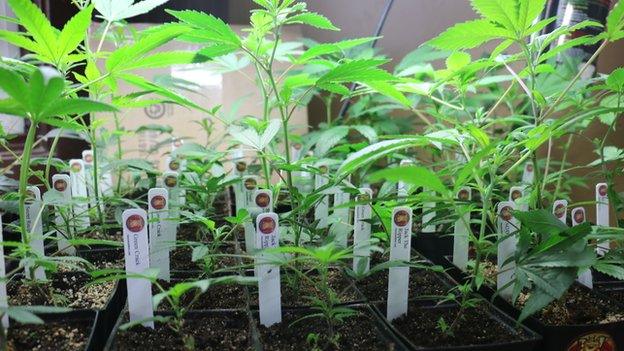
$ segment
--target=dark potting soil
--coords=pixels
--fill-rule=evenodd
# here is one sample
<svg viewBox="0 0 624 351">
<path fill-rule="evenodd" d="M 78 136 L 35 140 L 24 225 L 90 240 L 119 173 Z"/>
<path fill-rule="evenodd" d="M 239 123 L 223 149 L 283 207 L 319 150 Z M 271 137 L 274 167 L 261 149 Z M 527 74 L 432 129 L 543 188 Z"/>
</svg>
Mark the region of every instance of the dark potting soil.
<svg viewBox="0 0 624 351">
<path fill-rule="evenodd" d="M 437 296 L 446 296 L 449 288 L 443 284 L 436 272 L 426 270 L 410 268 L 409 289 L 409 299 L 420 298 L 431 298 Z M 368 300 L 374 302 L 387 300 L 388 288 L 388 271 L 386 270 L 372 275 L 356 283 L 357 288 L 366 296 Z"/>
<path fill-rule="evenodd" d="M 198 289 L 190 291 L 181 297 L 181 305 L 187 308 L 194 310 L 223 309 L 244 309 L 246 306 L 246 293 L 245 286 L 229 284 L 227 285 L 217 285 L 209 287 L 207 291 L 202 294 L 189 308 L 189 305 L 199 291 Z M 175 280 L 171 282 L 162 281 L 158 282 L 166 291 L 176 284 Z M 170 311 L 170 306 L 164 299 L 158 307 L 158 311 Z M 152 285 L 152 294 L 155 295 L 161 292 L 156 285 Z"/>
<path fill-rule="evenodd" d="M 8 351 L 23 351 L 27 350 L 38 351 L 74 351 L 83 350 L 86 346 L 91 329 L 91 325 L 87 323 L 72 321 L 62 323 L 52 322 L 48 322 L 38 325 L 22 325 L 12 324 L 8 331 Z"/>
<path fill-rule="evenodd" d="M 611 298 L 593 293 L 590 289 L 585 289 L 578 285 L 573 285 L 561 298 L 551 303 L 535 315 L 542 323 L 549 325 L 597 324 L 602 324 L 624 320 L 624 308 L 619 305 L 621 300 L 615 300 Z"/>
<path fill-rule="evenodd" d="M 385 340 L 379 336 L 376 327 L 374 317 L 368 314 L 362 313 L 346 318 L 343 323 L 334 328 L 337 341 L 333 344 L 328 341 L 329 334 L 327 325 L 324 320 L 316 318 L 308 318 L 293 325 L 292 323 L 305 316 L 303 312 L 288 311 L 283 314 L 282 323 L 274 325 L 268 328 L 263 326 L 256 319 L 264 351 L 286 351 L 317 350 L 330 351 L 347 350 L 370 351 L 395 350 L 396 344 Z"/>
<path fill-rule="evenodd" d="M 36 305 L 51 306 L 58 306 L 79 309 L 100 309 L 104 308 L 112 293 L 115 285 L 113 281 L 86 286 L 92 279 L 87 273 L 81 272 L 61 272 L 53 274 L 49 277 L 47 282 L 34 284 L 33 282 L 26 280 L 18 280 L 10 281 L 7 285 L 7 291 L 9 299 L 9 305 L 36 306 Z"/>
<path fill-rule="evenodd" d="M 187 271 L 203 271 L 202 266 L 197 262 L 192 262 L 192 247 L 188 246 L 180 246 L 171 252 L 170 260 L 171 268 L 172 270 Z M 230 267 L 238 266 L 237 256 L 215 256 L 211 257 L 216 261 L 214 269 L 220 269 Z M 235 255 L 235 248 L 232 246 L 226 246 L 220 249 L 216 254 L 221 255 Z"/>
<path fill-rule="evenodd" d="M 106 268 L 124 268 L 124 252 L 123 248 L 117 248 L 115 249 L 105 249 L 87 250 L 83 250 L 79 251 L 79 256 L 83 258 L 91 263 L 99 269 Z"/>
<path fill-rule="evenodd" d="M 249 333 L 249 321 L 245 312 L 236 312 L 227 314 L 207 315 L 198 315 L 186 318 L 181 334 L 194 338 L 195 350 L 252 350 L 252 345 Z M 146 351 L 161 350 L 165 351 L 178 350 L 185 350 L 182 337 L 179 333 L 175 332 L 165 325 L 160 323 L 156 323 L 155 329 L 146 328 L 142 326 L 137 326 L 125 331 L 118 330 L 114 343 L 119 351 L 141 350 Z"/>
<path fill-rule="evenodd" d="M 296 281 L 290 276 L 282 272 L 281 277 L 281 290 L 282 304 L 288 306 L 307 306 L 311 305 L 310 296 L 322 297 L 320 291 L 317 286 L 307 280 L 300 279 Z M 337 294 L 338 300 L 342 303 L 354 302 L 360 300 L 357 292 L 353 287 L 353 282 L 349 279 L 339 270 L 329 270 L 329 282 L 330 286 Z M 257 304 L 258 299 L 256 286 L 250 287 L 251 301 Z M 313 273 L 308 275 L 313 281 L 319 279 L 317 275 Z"/>
<path fill-rule="evenodd" d="M 440 348 L 456 346 L 481 345 L 518 341 L 522 339 L 520 335 L 514 333 L 506 326 L 488 314 L 487 310 L 482 307 L 472 308 L 459 315 L 460 307 L 437 308 L 433 309 L 410 306 L 408 314 L 393 321 L 392 325 L 416 346 L 423 347 L 433 347 Z M 451 333 L 442 332 L 439 326 L 441 318 L 449 326 L 459 317 Z"/>
<path fill-rule="evenodd" d="M 91 239 L 106 240 L 114 241 L 123 242 L 123 234 L 120 228 L 115 228 L 113 229 L 97 230 L 84 233 L 80 234 L 80 237 Z"/>
</svg>

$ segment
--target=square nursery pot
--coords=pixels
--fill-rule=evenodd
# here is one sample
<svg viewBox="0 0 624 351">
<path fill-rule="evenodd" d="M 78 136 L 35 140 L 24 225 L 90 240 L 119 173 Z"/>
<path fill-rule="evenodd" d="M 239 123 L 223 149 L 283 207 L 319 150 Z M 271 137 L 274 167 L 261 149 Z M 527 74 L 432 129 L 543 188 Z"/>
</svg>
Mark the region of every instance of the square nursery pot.
<svg viewBox="0 0 624 351">
<path fill-rule="evenodd" d="M 539 350 L 550 351 L 583 351 L 587 350 L 606 351 L 613 351 L 624 348 L 624 320 L 601 323 L 556 325 L 546 324 L 536 317 L 532 315 L 522 323 L 541 335 L 543 339 L 539 345 Z M 624 306 L 619 303 L 624 292 L 624 287 L 606 284 L 596 284 L 593 291 L 577 283 L 576 288 L 595 294 L 599 300 L 603 298 L 612 302 L 613 306 L 619 311 L 624 311 Z M 512 317 L 516 319 L 520 316 L 520 310 L 509 302 L 495 295 L 495 289 L 484 283 L 480 292 L 483 296 L 492 301 L 494 305 Z M 448 274 L 456 276 L 462 281 L 466 279 L 466 275 L 458 268 L 452 264 L 451 258 L 447 257 L 446 265 Z"/>
<path fill-rule="evenodd" d="M 425 257 L 434 263 L 438 264 L 442 261 L 444 256 L 452 254 L 454 238 L 452 233 L 441 232 L 427 233 L 419 232 L 412 236 L 411 243 L 413 248 L 419 252 Z"/>
<path fill-rule="evenodd" d="M 212 310 L 210 311 L 191 311 L 186 314 L 184 320 L 184 330 L 195 338 L 196 350 L 258 350 L 257 340 L 254 336 L 250 324 L 249 313 L 245 310 Z M 142 326 L 136 326 L 125 331 L 119 330 L 120 326 L 128 321 L 128 311 L 124 309 L 115 324 L 112 332 L 108 338 L 104 347 L 105 351 L 160 350 L 184 350 L 181 337 L 175 333 L 167 326 L 155 321 L 155 329 L 146 328 Z M 156 312 L 154 316 L 171 316 L 170 312 Z"/>
<path fill-rule="evenodd" d="M 335 291 L 339 293 L 340 305 L 359 304 L 365 302 L 365 297 L 356 289 L 353 281 L 338 268 L 333 268 L 329 270 L 330 272 L 330 283 Z M 310 307 L 310 302 L 306 300 L 303 296 L 308 296 L 312 289 L 309 285 L 299 281 L 297 285 L 303 289 L 307 289 L 305 291 L 293 289 L 287 282 L 288 277 L 286 269 L 281 269 L 281 300 L 283 308 L 294 309 Z M 250 306 L 253 310 L 258 308 L 257 285 L 249 285 L 250 302 Z M 250 277 L 254 276 L 254 270 L 246 270 L 245 274 Z M 318 274 L 314 271 L 312 271 L 307 274 L 313 276 Z"/>
<path fill-rule="evenodd" d="M 276 351 L 310 350 L 313 346 L 308 338 L 309 334 L 322 335 L 327 335 L 327 325 L 323 319 L 313 318 L 299 319 L 319 312 L 314 309 L 282 309 L 282 322 L 269 327 L 260 325 L 257 311 L 252 311 L 254 323 L 254 331 L 257 335 L 260 347 L 255 350 Z M 386 324 L 370 306 L 358 304 L 359 305 L 347 305 L 343 306 L 358 312 L 355 316 L 346 318 L 343 324 L 336 327 L 336 332 L 341 335 L 338 347 L 320 347 L 320 349 L 329 351 L 342 350 L 375 351 L 379 350 L 390 351 L 402 351 L 407 349 L 403 343 L 392 332 Z"/>
<path fill-rule="evenodd" d="M 541 338 L 537 333 L 522 325 L 517 325 L 513 319 L 491 304 L 485 303 L 475 309 L 465 311 L 465 319 L 460 320 L 458 329 L 452 334 L 444 334 L 437 325 L 442 317 L 449 326 L 460 309 L 458 305 L 452 304 L 433 305 L 426 302 L 409 302 L 408 314 L 389 322 L 385 317 L 386 308 L 385 304 L 377 304 L 373 305 L 376 312 L 385 322 L 388 327 L 409 350 L 451 351 L 528 351 L 535 350 Z"/>
<path fill-rule="evenodd" d="M 21 325 L 16 322 L 11 321 L 8 334 L 8 343 L 14 347 L 9 346 L 9 350 L 53 350 L 100 351 L 105 342 L 108 332 L 102 327 L 98 312 L 93 310 L 75 310 L 70 312 L 37 314 L 44 322 L 44 324 L 37 324 Z"/>
</svg>

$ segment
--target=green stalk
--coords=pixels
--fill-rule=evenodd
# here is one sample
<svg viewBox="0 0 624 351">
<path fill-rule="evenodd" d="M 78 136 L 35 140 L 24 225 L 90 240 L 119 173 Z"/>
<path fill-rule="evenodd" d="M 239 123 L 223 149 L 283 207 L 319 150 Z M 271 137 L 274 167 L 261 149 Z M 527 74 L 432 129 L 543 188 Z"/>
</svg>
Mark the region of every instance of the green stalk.
<svg viewBox="0 0 624 351">
<path fill-rule="evenodd" d="M 26 195 L 26 190 L 28 186 L 28 181 L 30 173 L 30 162 L 38 124 L 32 117 L 31 122 L 24 145 L 23 153 L 21 158 L 19 182 L 19 213 L 20 227 L 22 234 L 22 240 L 25 244 L 29 242 L 29 235 L 26 223 L 25 207 Z"/>
<path fill-rule="evenodd" d="M 123 172 L 122 168 L 118 167 L 117 174 L 116 187 L 115 191 L 117 196 L 121 196 L 121 184 Z M 116 139 L 116 144 L 117 148 L 116 153 L 116 157 L 118 161 L 121 161 L 123 154 L 121 140 L 121 136 L 117 134 Z M 115 130 L 121 130 L 121 124 L 117 112 L 113 113 L 115 125 Z"/>
<path fill-rule="evenodd" d="M 50 177 L 51 161 L 56 149 L 62 130 L 63 129 L 59 129 L 59 131 L 55 137 L 49 151 L 45 169 L 45 175 L 44 180 L 45 178 L 45 184 L 47 189 L 50 189 L 49 181 Z"/>
</svg>

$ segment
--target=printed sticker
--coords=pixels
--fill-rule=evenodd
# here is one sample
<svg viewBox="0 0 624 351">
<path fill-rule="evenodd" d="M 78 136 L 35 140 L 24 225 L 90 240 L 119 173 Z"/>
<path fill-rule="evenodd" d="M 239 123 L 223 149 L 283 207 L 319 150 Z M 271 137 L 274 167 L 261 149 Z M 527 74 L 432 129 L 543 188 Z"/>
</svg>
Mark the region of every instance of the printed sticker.
<svg viewBox="0 0 624 351">
<path fill-rule="evenodd" d="M 69 161 L 70 167 L 70 176 L 71 194 L 74 201 L 73 208 L 76 229 L 80 230 L 85 230 L 89 228 L 90 224 L 88 198 L 84 161 L 79 159 L 73 159 Z"/>
<path fill-rule="evenodd" d="M 45 256 L 44 248 L 43 227 L 42 223 L 43 219 L 43 204 L 41 200 L 41 194 L 39 189 L 35 186 L 29 186 L 26 190 L 26 203 L 25 207 L 26 225 L 28 232 L 28 242 L 34 252 L 41 256 Z M 44 267 L 37 267 L 34 271 L 34 279 L 39 280 L 45 280 L 46 278 Z M 26 265 L 25 270 L 29 279 L 31 269 L 30 265 Z"/>
<path fill-rule="evenodd" d="M 168 204 L 168 191 L 164 188 L 153 188 L 148 191 L 148 201 L 149 205 L 148 210 L 149 225 L 148 227 L 149 239 L 150 267 L 159 269 L 158 278 L 168 281 L 170 280 L 170 252 L 175 245 L 175 234 L 173 233 L 171 224 L 168 219 L 169 215 Z"/>
<path fill-rule="evenodd" d="M 356 201 L 365 203 L 355 205 L 353 225 L 354 229 L 353 268 L 354 272 L 367 273 L 370 269 L 370 257 L 371 245 L 370 241 L 371 233 L 371 226 L 370 221 L 372 213 L 372 209 L 369 201 L 372 199 L 373 193 L 370 188 L 360 188 L 359 190 L 360 194 L 356 196 Z"/>
<path fill-rule="evenodd" d="M 515 268 L 515 262 L 512 261 L 504 264 L 515 252 L 518 240 L 515 234 L 520 228 L 520 222 L 514 217 L 512 212 L 515 210 L 516 203 L 510 201 L 498 203 L 498 231 L 501 236 L 506 239 L 502 240 L 498 245 L 497 254 L 497 265 L 498 269 L 497 280 L 497 287 L 501 296 L 507 300 L 511 300 L 513 290 L 513 286 L 509 286 L 503 289 L 507 284 L 513 280 L 513 275 Z"/>
<path fill-rule="evenodd" d="M 412 210 L 408 207 L 396 207 L 393 211 L 390 244 L 390 261 L 396 261 L 409 262 L 410 258 L 412 227 Z M 387 315 L 387 319 L 391 321 L 407 313 L 408 305 L 409 279 L 409 267 L 390 267 L 388 281 Z"/>
<path fill-rule="evenodd" d="M 69 240 L 72 236 L 72 227 L 71 222 L 72 218 L 71 195 L 70 176 L 65 174 L 56 174 L 52 176 L 52 188 L 58 195 L 62 203 L 58 205 L 54 206 L 57 243 L 58 251 L 66 253 L 71 255 L 75 255 L 76 251 L 74 247 L 70 245 Z"/>
<path fill-rule="evenodd" d="M 458 218 L 455 222 L 454 227 L 453 240 L 454 238 L 453 253 L 453 263 L 459 268 L 464 271 L 466 270 L 468 259 L 469 247 L 470 217 L 469 204 L 459 204 L 456 206 Z M 471 199 L 471 189 L 468 187 L 463 187 L 458 191 L 457 196 L 458 200 L 465 202 L 469 202 Z"/>
<path fill-rule="evenodd" d="M 608 185 L 605 183 L 600 183 L 596 185 L 596 225 L 601 226 L 608 227 L 610 224 L 609 212 L 609 208 Z M 610 241 L 605 241 L 598 244 L 596 250 L 598 254 L 603 255 L 610 249 Z"/>
<path fill-rule="evenodd" d="M 282 319 L 281 304 L 280 267 L 266 262 L 266 256 L 260 252 L 255 271 L 258 282 L 259 315 L 261 324 L 267 327 L 277 323 L 280 323 Z M 279 245 L 279 237 L 278 216 L 274 213 L 262 213 L 256 219 L 256 225 L 257 229 L 256 238 L 256 247 L 261 250 L 271 248 L 277 248 Z"/>
</svg>

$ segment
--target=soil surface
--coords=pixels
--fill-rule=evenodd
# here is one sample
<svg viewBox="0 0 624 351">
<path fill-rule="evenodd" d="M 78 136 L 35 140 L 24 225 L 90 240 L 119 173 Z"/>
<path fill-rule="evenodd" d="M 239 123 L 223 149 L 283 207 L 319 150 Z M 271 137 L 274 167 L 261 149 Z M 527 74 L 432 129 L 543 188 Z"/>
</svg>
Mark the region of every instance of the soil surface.
<svg viewBox="0 0 624 351">
<path fill-rule="evenodd" d="M 78 255 L 91 263 L 96 266 L 97 269 L 121 268 L 122 270 L 124 267 L 124 248 L 117 248 L 115 249 L 105 249 L 83 250 L 79 251 Z"/>
<path fill-rule="evenodd" d="M 417 347 L 433 347 L 440 348 L 456 346 L 479 345 L 498 343 L 504 343 L 521 340 L 521 336 L 489 315 L 486 309 L 481 307 L 472 308 L 458 318 L 459 307 L 440 308 L 430 309 L 410 306 L 408 314 L 393 321 L 392 325 Z M 442 318 L 449 327 L 457 319 L 456 323 L 451 332 L 445 333 L 439 327 L 439 322 Z"/>
<path fill-rule="evenodd" d="M 575 284 L 558 300 L 552 302 L 540 312 L 535 315 L 542 323 L 549 325 L 593 324 L 602 324 L 624 320 L 624 308 L 618 305 L 621 300 L 615 300 L 606 296 L 602 296 L 580 286 Z"/>
<path fill-rule="evenodd" d="M 8 351 L 23 351 L 27 350 L 38 351 L 70 351 L 83 350 L 86 346 L 91 329 L 92 321 L 88 322 L 81 322 L 74 321 L 61 323 L 49 322 L 39 325 L 11 325 L 8 332 Z"/>
<path fill-rule="evenodd" d="M 238 285 L 216 285 L 208 288 L 193 304 L 190 309 L 195 310 L 222 309 L 242 309 L 246 308 L 246 291 L 244 286 Z M 188 308 L 189 305 L 200 290 L 194 289 L 181 297 L 181 306 Z M 176 284 L 176 281 L 168 282 L 160 280 L 160 284 L 166 291 Z M 164 300 L 158 307 L 158 311 L 167 311 L 171 310 L 170 305 Z M 161 292 L 156 285 L 152 285 L 152 294 L 155 295 Z"/>
<path fill-rule="evenodd" d="M 246 312 L 233 312 L 225 314 L 188 316 L 182 329 L 182 334 L 193 338 L 196 350 L 252 350 L 251 339 L 249 333 L 249 321 Z M 156 323 L 157 328 L 153 329 L 137 326 L 125 331 L 118 331 L 114 342 L 117 351 L 139 350 L 143 351 L 161 350 L 165 351 L 176 350 L 184 350 L 182 337 L 164 324 Z"/>
<path fill-rule="evenodd" d="M 197 262 L 192 262 L 192 247 L 188 246 L 180 246 L 171 252 L 170 260 L 171 270 L 184 271 L 203 271 L 203 263 Z M 239 264 L 236 256 L 215 256 L 212 258 L 216 261 L 214 269 L 220 269 L 230 267 L 238 266 Z M 235 255 L 235 246 L 226 246 L 219 249 L 217 253 L 219 255 Z"/>
<path fill-rule="evenodd" d="M 410 269 L 409 288 L 409 299 L 422 298 L 426 298 L 430 299 L 436 296 L 445 296 L 449 289 L 443 282 L 438 274 L 434 272 L 426 270 L 413 269 Z M 358 282 L 356 286 L 366 297 L 370 302 L 386 301 L 388 292 L 388 271 L 386 270 L 372 275 Z"/>
<path fill-rule="evenodd" d="M 264 351 L 290 351 L 315 350 L 331 351 L 346 350 L 369 351 L 395 350 L 395 343 L 386 340 L 378 334 L 377 327 L 373 316 L 362 313 L 346 318 L 343 323 L 334 328 L 337 339 L 333 345 L 329 341 L 328 327 L 324 320 L 315 318 L 309 318 L 292 325 L 295 321 L 307 315 L 302 311 L 286 311 L 283 315 L 282 323 L 274 325 L 269 328 L 262 326 L 256 319 Z"/>
<path fill-rule="evenodd" d="M 281 287 L 282 305 L 294 307 L 305 306 L 310 306 L 311 302 L 308 297 L 314 296 L 321 297 L 321 293 L 317 286 L 308 280 L 292 280 L 295 276 L 289 276 L 282 270 L 281 277 Z M 329 282 L 330 286 L 337 294 L 338 300 L 342 303 L 356 302 L 361 300 L 357 292 L 353 287 L 353 282 L 338 270 L 329 270 Z M 251 299 L 252 304 L 257 305 L 258 298 L 256 286 L 250 286 Z M 314 283 L 318 277 L 314 272 L 308 275 Z"/>
<path fill-rule="evenodd" d="M 115 282 L 108 282 L 86 286 L 92 279 L 87 273 L 81 272 L 60 272 L 52 275 L 47 282 L 34 284 L 26 280 L 19 280 L 8 282 L 7 289 L 10 305 L 22 305 L 33 306 L 37 305 L 52 306 L 59 306 L 80 309 L 100 309 L 104 308 L 112 294 L 115 286 Z"/>
<path fill-rule="evenodd" d="M 80 234 L 80 237 L 91 239 L 108 240 L 114 241 L 123 242 L 123 234 L 120 228 L 114 229 L 107 229 L 103 231 L 97 230 L 84 233 Z"/>
</svg>

